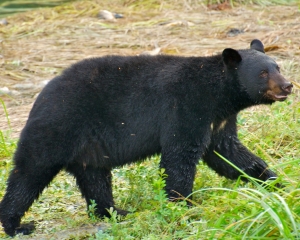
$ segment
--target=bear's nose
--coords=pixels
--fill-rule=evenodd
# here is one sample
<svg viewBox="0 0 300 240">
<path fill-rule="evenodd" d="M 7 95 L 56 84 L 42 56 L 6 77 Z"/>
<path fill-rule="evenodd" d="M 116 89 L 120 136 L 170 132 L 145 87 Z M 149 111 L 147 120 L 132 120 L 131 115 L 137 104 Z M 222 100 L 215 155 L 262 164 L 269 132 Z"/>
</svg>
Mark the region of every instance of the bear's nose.
<svg viewBox="0 0 300 240">
<path fill-rule="evenodd" d="M 287 83 L 285 83 L 282 87 L 281 85 L 282 90 L 283 90 L 288 93 L 291 93 L 293 86 L 293 84 L 289 82 Z"/>
</svg>

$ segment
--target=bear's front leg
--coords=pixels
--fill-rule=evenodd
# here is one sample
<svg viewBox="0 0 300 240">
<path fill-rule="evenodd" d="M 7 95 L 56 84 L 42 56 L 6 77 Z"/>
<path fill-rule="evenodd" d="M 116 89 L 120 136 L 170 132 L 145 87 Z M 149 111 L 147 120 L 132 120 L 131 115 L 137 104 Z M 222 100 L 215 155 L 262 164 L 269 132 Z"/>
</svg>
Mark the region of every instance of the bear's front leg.
<svg viewBox="0 0 300 240">
<path fill-rule="evenodd" d="M 210 144 L 206 152 L 203 157 L 204 162 L 206 162 L 208 166 L 215 170 L 219 175 L 224 176 L 230 179 L 236 179 L 242 174 L 215 154 L 214 150 L 227 159 L 250 176 L 260 180 L 265 181 L 269 179 L 276 178 L 277 175 L 272 171 L 268 169 L 268 165 L 261 159 L 249 151 L 239 140 L 237 136 L 237 127 L 236 125 L 237 115 L 234 115 L 222 122 L 218 123 L 214 123 L 213 128 L 213 132 Z"/>
<path fill-rule="evenodd" d="M 196 166 L 198 163 L 201 156 L 201 147 L 196 144 L 190 144 L 188 145 L 176 146 L 163 149 L 161 158 L 160 167 L 165 169 L 165 173 L 167 174 L 166 182 L 166 186 L 165 188 L 168 198 L 172 201 L 184 198 L 188 196 L 192 193 L 193 184 L 195 176 L 196 170 Z"/>
</svg>

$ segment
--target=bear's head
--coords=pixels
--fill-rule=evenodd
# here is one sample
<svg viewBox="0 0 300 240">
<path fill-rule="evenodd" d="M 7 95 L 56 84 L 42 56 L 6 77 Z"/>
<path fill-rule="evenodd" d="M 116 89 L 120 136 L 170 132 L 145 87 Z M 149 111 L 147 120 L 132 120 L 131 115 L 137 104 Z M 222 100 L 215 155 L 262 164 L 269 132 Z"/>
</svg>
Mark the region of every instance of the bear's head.
<svg viewBox="0 0 300 240">
<path fill-rule="evenodd" d="M 223 54 L 222 52 L 223 61 L 229 73 L 234 74 L 238 79 L 240 84 L 248 94 L 251 100 L 255 103 L 272 103 L 276 101 L 284 101 L 292 91 L 293 85 L 289 82 L 281 75 L 279 67 L 273 59 L 265 54 L 263 45 L 260 40 L 254 39 L 250 45 L 250 49 L 244 50 L 235 50 L 230 48 L 224 49 Z"/>
</svg>

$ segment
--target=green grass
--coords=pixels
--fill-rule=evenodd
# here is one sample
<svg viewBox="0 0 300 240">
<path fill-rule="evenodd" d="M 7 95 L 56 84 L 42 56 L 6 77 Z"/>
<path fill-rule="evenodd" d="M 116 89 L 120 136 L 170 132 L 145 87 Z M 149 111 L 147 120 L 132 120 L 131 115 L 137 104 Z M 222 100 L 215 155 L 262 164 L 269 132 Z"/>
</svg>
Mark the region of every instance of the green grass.
<svg viewBox="0 0 300 240">
<path fill-rule="evenodd" d="M 16 0 L 12 1 L 6 0 L 0 0 L 0 16 L 5 16 L 13 14 L 20 12 L 29 11 L 38 8 L 53 7 L 62 4 L 65 2 L 73 1 L 71 0 L 63 0 L 65 1 L 59 0 L 45 0 L 41 1 L 33 0 Z"/>
<path fill-rule="evenodd" d="M 8 132 L 4 132 L 0 130 L 0 159 L 8 157 L 11 157 L 13 150 L 14 152 L 15 147 L 15 143 L 14 141 L 9 139 L 9 130 Z M 10 121 L 6 107 L 4 102 L 0 97 L 0 100 L 1 106 L 4 112 L 7 123 L 10 129 Z M 1 161 L 0 164 L 0 166 L 3 166 L 3 164 L 6 164 L 6 161 Z"/>
<path fill-rule="evenodd" d="M 284 184 L 284 188 L 276 190 L 275 182 L 268 183 L 275 191 L 269 191 L 254 182 L 244 183 L 240 180 L 234 181 L 220 177 L 201 162 L 199 164 L 193 192 L 193 207 L 188 208 L 184 202 L 180 203 L 169 202 L 163 190 L 165 183 L 165 175 L 163 171 L 158 169 L 160 156 L 154 156 L 141 163 L 134 164 L 113 170 L 115 203 L 120 207 L 134 212 L 122 219 L 111 211 L 112 219 L 104 219 L 111 226 L 106 230 L 77 239 L 208 239 L 300 239 L 300 209 L 299 172 L 300 154 L 299 149 L 300 137 L 299 124 L 300 106 L 297 95 L 290 100 L 282 103 L 277 103 L 270 107 L 261 107 L 244 111 L 239 116 L 240 138 L 254 153 L 267 160 L 271 168 L 280 174 L 278 181 Z M 26 215 L 23 221 L 39 221 L 36 232 L 30 237 L 37 237 L 41 234 L 52 234 L 70 228 L 78 228 L 87 223 L 93 224 L 99 221 L 93 214 L 96 205 L 92 204 L 88 212 L 72 177 L 65 173 L 61 173 L 44 192 Z M 1 155 L 0 184 L 0 198 L 4 194 L 5 184 L 11 165 L 11 158 L 15 145 L 11 145 L 9 138 L 3 136 L 4 140 L 0 146 L 0 150 L 8 155 Z M 5 238 L 4 232 L 0 237 Z"/>
</svg>

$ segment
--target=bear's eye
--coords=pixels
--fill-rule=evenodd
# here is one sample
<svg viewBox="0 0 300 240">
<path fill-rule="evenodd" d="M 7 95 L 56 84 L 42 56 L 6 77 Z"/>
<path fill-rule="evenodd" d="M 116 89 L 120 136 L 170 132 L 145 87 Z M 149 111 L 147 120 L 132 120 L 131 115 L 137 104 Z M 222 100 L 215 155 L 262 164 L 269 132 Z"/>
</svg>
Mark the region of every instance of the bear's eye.
<svg viewBox="0 0 300 240">
<path fill-rule="evenodd" d="M 260 77 L 265 78 L 269 77 L 268 76 L 268 71 L 266 70 L 264 70 L 260 72 Z"/>
</svg>

